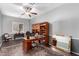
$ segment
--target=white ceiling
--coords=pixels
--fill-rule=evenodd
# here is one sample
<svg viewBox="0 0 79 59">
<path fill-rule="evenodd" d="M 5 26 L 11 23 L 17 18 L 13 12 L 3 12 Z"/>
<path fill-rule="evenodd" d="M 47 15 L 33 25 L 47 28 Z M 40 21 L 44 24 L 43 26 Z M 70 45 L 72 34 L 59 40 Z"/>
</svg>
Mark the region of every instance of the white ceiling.
<svg viewBox="0 0 79 59">
<path fill-rule="evenodd" d="M 22 4 L 23 3 L 0 3 L 0 7 L 2 14 L 10 16 L 15 17 L 23 18 L 30 19 L 29 17 L 25 15 L 21 15 L 23 12 L 22 8 L 21 10 Z M 34 7 L 36 8 L 36 12 L 38 12 L 38 15 L 37 16 L 41 15 L 47 12 L 60 6 L 64 4 L 60 3 L 36 3 Z M 32 16 L 31 18 L 37 17 L 33 15 Z"/>
</svg>

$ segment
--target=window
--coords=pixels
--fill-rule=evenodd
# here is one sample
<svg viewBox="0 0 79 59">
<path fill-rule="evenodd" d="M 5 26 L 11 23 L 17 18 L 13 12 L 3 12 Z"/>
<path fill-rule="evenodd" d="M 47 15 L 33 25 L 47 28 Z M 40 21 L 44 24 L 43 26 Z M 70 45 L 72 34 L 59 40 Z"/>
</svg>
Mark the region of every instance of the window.
<svg viewBox="0 0 79 59">
<path fill-rule="evenodd" d="M 20 32 L 18 33 L 24 32 L 24 24 L 19 22 L 13 22 L 12 25 L 12 33 L 15 33 Z"/>
</svg>

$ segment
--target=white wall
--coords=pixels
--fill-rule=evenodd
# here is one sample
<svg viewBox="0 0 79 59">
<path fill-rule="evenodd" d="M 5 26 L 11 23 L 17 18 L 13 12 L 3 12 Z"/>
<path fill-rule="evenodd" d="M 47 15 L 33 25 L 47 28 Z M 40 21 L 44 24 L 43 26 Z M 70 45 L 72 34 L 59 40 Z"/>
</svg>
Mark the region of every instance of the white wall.
<svg viewBox="0 0 79 59">
<path fill-rule="evenodd" d="M 0 37 L 1 35 L 1 15 L 0 17 Z"/>
<path fill-rule="evenodd" d="M 49 32 L 50 35 L 57 34 L 62 34 L 62 33 L 66 35 L 72 35 L 74 39 L 75 38 L 79 38 L 79 25 L 78 27 L 79 23 L 79 4 L 75 3 L 73 4 L 65 4 L 59 7 L 54 9 L 55 10 L 51 10 L 51 11 L 44 14 L 45 15 L 40 16 L 33 20 L 35 21 L 32 23 L 42 22 L 47 21 L 51 24 L 49 30 L 50 28 L 50 34 Z M 51 31 L 51 29 L 52 29 L 52 30 Z M 51 32 L 52 32 L 52 33 L 51 34 Z"/>
<path fill-rule="evenodd" d="M 47 21 L 50 23 L 49 31 L 49 35 L 52 36 L 54 34 L 59 34 L 59 35 L 63 34 L 67 36 L 71 35 L 72 37 L 72 45 L 70 46 L 72 46 L 71 50 L 74 52 L 75 52 L 79 53 L 79 46 L 78 48 L 79 44 L 79 3 L 73 3 L 67 4 L 67 3 L 59 7 L 54 9 L 55 10 L 50 10 L 52 11 L 48 12 L 43 15 L 41 15 L 35 19 L 32 19 L 35 21 L 32 21 L 32 24 L 35 23 Z"/>
<path fill-rule="evenodd" d="M 2 33 L 2 15 L 0 11 L 0 47 L 2 43 L 1 35 Z"/>
<path fill-rule="evenodd" d="M 14 34 L 12 32 L 12 22 L 19 22 L 24 24 L 24 32 L 29 31 L 29 22 L 30 24 L 29 19 L 24 19 L 12 17 L 3 15 L 3 31 L 1 32 L 6 33 Z"/>
</svg>

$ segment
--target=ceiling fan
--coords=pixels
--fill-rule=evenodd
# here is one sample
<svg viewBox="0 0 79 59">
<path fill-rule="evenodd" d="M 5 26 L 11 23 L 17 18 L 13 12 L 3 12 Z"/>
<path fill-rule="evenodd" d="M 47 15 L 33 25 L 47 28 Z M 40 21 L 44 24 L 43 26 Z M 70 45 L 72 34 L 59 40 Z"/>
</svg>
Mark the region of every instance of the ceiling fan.
<svg viewBox="0 0 79 59">
<path fill-rule="evenodd" d="M 37 12 L 33 12 L 32 9 L 33 11 L 33 7 L 34 3 L 29 3 L 29 5 L 25 5 L 22 7 L 24 11 L 21 15 L 29 15 L 27 16 L 32 17 L 32 15 L 37 15 Z"/>
</svg>

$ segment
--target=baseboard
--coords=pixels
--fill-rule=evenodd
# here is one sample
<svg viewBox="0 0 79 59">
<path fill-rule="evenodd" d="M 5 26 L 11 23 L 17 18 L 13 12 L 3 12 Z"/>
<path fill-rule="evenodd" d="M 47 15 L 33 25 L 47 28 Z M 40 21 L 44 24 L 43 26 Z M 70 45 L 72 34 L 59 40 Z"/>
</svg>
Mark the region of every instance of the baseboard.
<svg viewBox="0 0 79 59">
<path fill-rule="evenodd" d="M 77 55 L 79 55 L 79 53 L 77 52 L 72 52 L 74 51 L 70 52 Z"/>
</svg>

